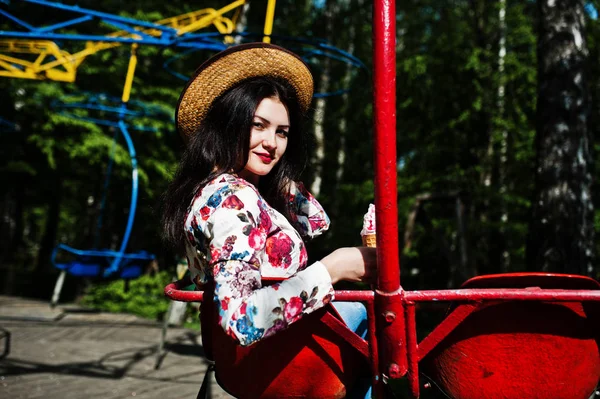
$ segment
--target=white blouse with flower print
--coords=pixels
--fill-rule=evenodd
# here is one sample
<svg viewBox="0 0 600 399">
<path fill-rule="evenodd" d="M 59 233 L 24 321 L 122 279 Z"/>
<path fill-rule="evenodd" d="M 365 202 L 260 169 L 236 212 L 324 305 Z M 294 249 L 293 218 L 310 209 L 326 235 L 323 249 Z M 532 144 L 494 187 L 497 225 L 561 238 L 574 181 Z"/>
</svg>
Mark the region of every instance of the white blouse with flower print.
<svg viewBox="0 0 600 399">
<path fill-rule="evenodd" d="M 328 229 L 329 219 L 320 204 L 300 183 L 292 185 L 289 198 L 294 228 L 288 220 L 265 201 L 252 184 L 235 175 L 223 174 L 214 179 L 202 188 L 191 203 L 185 225 L 187 239 L 186 244 L 186 256 L 193 281 L 199 286 L 214 278 L 218 319 L 225 332 L 243 345 L 248 345 L 273 334 L 331 301 L 334 294 L 330 276 L 323 264 L 318 261 L 307 267 L 307 253 L 301 236 L 313 237 Z M 286 280 L 269 286 L 262 286 L 261 278 L 286 278 Z"/>
</svg>

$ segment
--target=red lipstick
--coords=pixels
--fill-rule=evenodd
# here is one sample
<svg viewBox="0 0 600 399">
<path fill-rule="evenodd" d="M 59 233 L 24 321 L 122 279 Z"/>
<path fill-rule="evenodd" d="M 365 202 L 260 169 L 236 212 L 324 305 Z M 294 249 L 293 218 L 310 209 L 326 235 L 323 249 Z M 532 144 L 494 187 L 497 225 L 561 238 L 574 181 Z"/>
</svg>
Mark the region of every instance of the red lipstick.
<svg viewBox="0 0 600 399">
<path fill-rule="evenodd" d="M 273 158 L 270 154 L 266 153 L 255 153 L 259 158 L 262 162 L 266 163 L 270 163 L 273 159 Z"/>
</svg>

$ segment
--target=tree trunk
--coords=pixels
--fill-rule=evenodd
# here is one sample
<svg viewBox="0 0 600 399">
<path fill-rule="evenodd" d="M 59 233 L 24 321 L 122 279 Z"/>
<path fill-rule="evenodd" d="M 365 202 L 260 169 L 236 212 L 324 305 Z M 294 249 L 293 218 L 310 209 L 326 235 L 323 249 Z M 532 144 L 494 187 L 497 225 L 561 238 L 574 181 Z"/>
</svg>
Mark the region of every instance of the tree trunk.
<svg viewBox="0 0 600 399">
<path fill-rule="evenodd" d="M 594 253 L 593 207 L 591 195 L 591 173 L 592 159 L 587 126 L 589 114 L 589 98 L 585 65 L 588 55 L 585 33 L 584 3 L 580 0 L 539 0 L 540 21 L 538 41 L 538 91 L 536 137 L 537 163 L 532 218 L 530 223 L 527 250 L 528 267 L 534 270 L 587 274 L 592 273 Z"/>
<path fill-rule="evenodd" d="M 318 196 L 321 191 L 321 187 L 323 180 L 323 166 L 325 155 L 325 134 L 324 130 L 326 109 L 326 98 L 317 98 L 315 102 L 314 121 L 314 149 L 312 162 L 314 173 L 314 178 L 310 190 L 313 195 Z M 320 80 L 316 85 L 317 88 L 321 93 L 329 91 L 331 83 L 330 79 L 331 67 L 331 60 L 327 56 L 323 61 L 323 65 Z M 332 43 L 333 33 L 333 17 L 335 13 L 336 4 L 328 3 L 325 10 L 325 25 L 326 39 L 327 43 Z"/>
<path fill-rule="evenodd" d="M 9 191 L 6 191 L 3 196 L 4 197 L 2 201 L 0 201 L 0 214 L 2 218 L 0 221 L 0 239 L 2 243 L 11 243 L 15 228 L 14 209 L 15 206 L 13 196 L 11 196 Z M 13 252 L 10 244 L 0 246 L 0 265 L 6 264 L 6 260 L 11 256 Z"/>
<path fill-rule="evenodd" d="M 7 203 L 13 205 L 9 207 L 9 211 L 13 211 L 9 218 L 8 224 L 9 230 L 8 250 L 2 257 L 2 263 L 7 266 L 6 275 L 2 292 L 6 295 L 10 295 L 16 293 L 14 292 L 17 276 L 17 267 L 20 261 L 25 259 L 24 237 L 25 223 L 24 217 L 25 213 L 24 202 L 25 195 L 24 186 L 17 184 L 14 188 L 14 201 L 7 196 Z"/>
<path fill-rule="evenodd" d="M 507 248 L 506 232 L 509 218 L 508 209 L 505 196 L 508 194 L 507 183 L 508 151 L 508 131 L 505 126 L 500 126 L 500 157 L 498 171 L 499 186 L 501 215 L 500 216 L 500 232 L 499 236 L 500 242 L 498 243 L 501 248 L 501 255 L 500 268 L 503 273 L 510 271 L 510 254 Z M 499 10 L 498 18 L 499 22 L 499 34 L 500 32 L 498 55 L 498 75 L 499 81 L 497 93 L 497 105 L 498 119 L 506 120 L 505 109 L 505 84 L 506 80 L 505 73 L 506 41 L 506 0 L 499 0 L 498 4 Z"/>
<path fill-rule="evenodd" d="M 246 2 L 242 7 L 238 9 L 239 15 L 235 28 L 235 33 L 241 33 L 246 31 L 248 18 L 247 17 L 250 7 L 250 2 Z M 243 36 L 236 36 L 234 40 L 236 44 L 240 44 Z"/>
</svg>

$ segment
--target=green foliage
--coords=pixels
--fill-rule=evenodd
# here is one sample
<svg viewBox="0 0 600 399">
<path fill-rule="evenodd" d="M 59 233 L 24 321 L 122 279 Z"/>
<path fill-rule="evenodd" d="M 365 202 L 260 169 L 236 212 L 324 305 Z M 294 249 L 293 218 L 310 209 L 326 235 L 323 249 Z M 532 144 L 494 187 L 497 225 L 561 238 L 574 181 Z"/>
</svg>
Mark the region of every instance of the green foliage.
<svg viewBox="0 0 600 399">
<path fill-rule="evenodd" d="M 129 281 L 129 290 L 125 292 L 125 284 L 123 280 L 119 280 L 110 282 L 98 283 L 92 286 L 85 295 L 82 300 L 82 304 L 95 309 L 111 312 L 122 313 L 130 313 L 146 318 L 156 320 L 162 318 L 169 306 L 169 299 L 164 296 L 163 290 L 166 285 L 171 282 L 172 276 L 169 272 L 161 272 L 154 275 L 145 275 L 137 279 Z"/>
<path fill-rule="evenodd" d="M 451 281 L 450 266 L 459 257 L 459 239 L 454 201 L 431 202 L 422 206 L 433 226 L 447 244 L 452 259 L 443 253 L 439 241 L 418 217 L 408 250 L 403 242 L 408 217 L 418 195 L 459 192 L 463 201 L 468 258 L 467 267 L 456 280 L 476 274 L 525 269 L 525 240 L 530 213 L 535 167 L 535 123 L 537 90 L 536 3 L 529 1 L 506 2 L 506 54 L 503 73 L 499 69 L 499 3 L 480 0 L 408 0 L 397 3 L 397 93 L 398 216 L 403 282 L 408 288 L 443 287 Z M 94 246 L 117 249 L 124 233 L 131 192 L 131 162 L 123 138 L 116 136 L 112 175 L 106 176 L 115 130 L 63 116 L 52 105 L 53 101 L 85 90 L 120 97 L 128 65 L 130 47 L 121 46 L 89 56 L 78 69 L 76 83 L 46 82 L 0 78 L 0 116 L 19 125 L 17 133 L 0 133 L 0 208 L 3 212 L 2 239 L 11 244 L 1 247 L 0 258 L 4 264 L 41 270 L 50 268 L 50 250 L 60 241 L 82 249 Z M 358 71 L 341 62 L 316 56 L 310 59 L 318 91 L 327 83 L 329 91 L 351 88 L 350 93 L 325 99 L 323 109 L 323 144 L 310 146 L 313 165 L 302 176 L 308 188 L 318 177 L 321 182 L 318 196 L 333 220 L 329 233 L 309 243 L 309 254 L 314 260 L 341 246 L 359 245 L 362 217 L 369 203 L 374 201 L 373 165 L 371 3 L 360 0 L 326 1 L 321 8 L 309 1 L 277 3 L 274 33 L 285 36 L 323 39 L 362 60 L 370 71 Z M 161 246 L 159 221 L 160 197 L 171 179 L 181 153 L 181 143 L 174 130 L 171 116 L 184 83 L 161 68 L 166 59 L 180 53 L 180 49 L 141 46 L 131 98 L 161 107 L 167 114 L 160 118 L 138 118 L 136 124 L 154 128 L 156 132 L 130 130 L 139 163 L 140 189 L 139 204 L 129 250 L 149 249 L 156 253 L 163 270 L 175 263 L 173 254 Z M 223 6 L 226 2 L 213 0 L 195 6 L 192 2 L 135 2 L 79 0 L 79 6 L 149 20 L 165 18 L 202 8 Z M 589 128 L 594 132 L 600 124 L 598 42 L 600 23 L 588 20 L 588 44 L 590 52 L 590 78 L 593 103 Z M 251 1 L 246 31 L 261 32 L 267 0 Z M 197 52 L 172 63 L 174 70 L 189 75 L 211 52 Z M 42 24 L 64 20 L 63 15 L 42 13 L 38 7 L 21 10 Z M 312 114 L 304 129 L 314 140 L 317 115 Z M 84 49 L 84 42 L 63 42 L 64 48 L 72 52 Z M 105 33 L 109 29 L 89 24 L 85 33 Z M 498 88 L 504 87 L 504 107 L 498 107 Z M 600 192 L 596 183 L 593 194 L 597 210 Z M 600 134 L 593 135 L 594 148 L 600 149 Z M 95 227 L 99 216 L 103 216 L 103 228 Z M 81 116 L 92 116 L 89 111 L 79 111 Z M 105 208 L 101 213 L 101 201 L 106 197 Z M 107 176 L 111 183 L 103 190 Z"/>
</svg>

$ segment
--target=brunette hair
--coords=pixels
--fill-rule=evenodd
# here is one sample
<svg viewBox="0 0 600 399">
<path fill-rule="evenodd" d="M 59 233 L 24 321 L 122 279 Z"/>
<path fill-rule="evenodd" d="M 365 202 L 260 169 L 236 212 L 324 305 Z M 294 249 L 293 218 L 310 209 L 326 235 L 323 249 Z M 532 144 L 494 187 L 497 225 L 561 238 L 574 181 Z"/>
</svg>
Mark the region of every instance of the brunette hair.
<svg viewBox="0 0 600 399">
<path fill-rule="evenodd" d="M 162 197 L 163 214 L 162 219 L 164 240 L 178 250 L 183 251 L 186 238 L 184 224 L 191 203 L 196 193 L 217 176 L 221 174 L 242 171 L 248 161 L 251 129 L 255 111 L 262 100 L 266 98 L 278 98 L 287 109 L 290 121 L 286 151 L 280 160 L 267 176 L 261 178 L 257 189 L 269 204 L 289 218 L 289 182 L 298 180 L 306 164 L 307 157 L 305 136 L 300 130 L 303 117 L 295 90 L 286 80 L 272 77 L 254 77 L 243 81 L 231 88 L 216 99 L 211 106 L 196 133 L 190 137 L 173 180 Z"/>
</svg>

